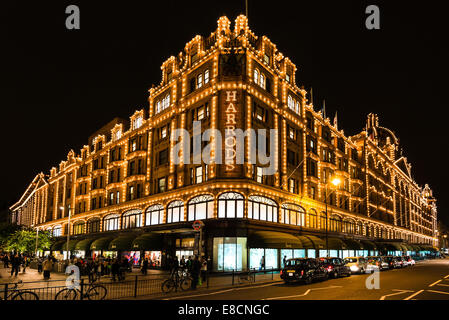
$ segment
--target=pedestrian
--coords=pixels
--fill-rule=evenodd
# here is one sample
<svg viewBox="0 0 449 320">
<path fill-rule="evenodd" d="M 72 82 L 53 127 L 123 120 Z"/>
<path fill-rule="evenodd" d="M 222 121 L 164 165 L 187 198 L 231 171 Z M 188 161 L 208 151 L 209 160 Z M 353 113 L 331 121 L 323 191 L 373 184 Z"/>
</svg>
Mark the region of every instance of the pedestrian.
<svg viewBox="0 0 449 320">
<path fill-rule="evenodd" d="M 184 255 L 182 255 L 179 264 L 180 262 L 180 265 L 181 269 L 185 269 L 186 265 L 186 261 Z"/>
<path fill-rule="evenodd" d="M 42 273 L 43 261 L 41 257 L 38 257 L 37 262 L 37 267 L 38 273 Z"/>
<path fill-rule="evenodd" d="M 11 262 L 11 275 L 12 277 L 14 273 L 14 275 L 16 278 L 20 270 L 21 259 L 18 253 L 17 253 L 12 257 Z"/>
<path fill-rule="evenodd" d="M 285 254 L 283 260 L 283 265 L 285 268 L 286 264 L 287 258 Z"/>
<path fill-rule="evenodd" d="M 202 261 L 201 270 L 201 274 L 202 282 L 206 282 L 207 267 L 208 263 L 207 258 L 205 257 L 203 257 Z"/>
<path fill-rule="evenodd" d="M 142 270 L 141 268 L 142 274 L 147 275 L 148 264 L 149 264 L 148 258 L 145 258 L 145 259 L 142 264 Z"/>
<path fill-rule="evenodd" d="M 26 273 L 26 269 L 29 265 L 30 263 L 30 259 L 29 257 L 25 255 L 23 258 L 23 263 L 22 261 L 23 269 L 22 273 L 24 274 Z"/>
<path fill-rule="evenodd" d="M 176 271 L 177 273 L 179 269 L 179 263 L 178 256 L 175 255 L 173 259 L 172 266 L 172 268 L 171 272 L 173 275 Z"/>
<path fill-rule="evenodd" d="M 196 290 L 197 284 L 198 284 L 199 276 L 201 268 L 201 264 L 199 260 L 197 255 L 195 255 L 195 257 L 191 264 L 191 268 L 192 284 L 192 289 L 195 290 Z"/>
<path fill-rule="evenodd" d="M 95 264 L 93 260 L 91 259 L 90 258 L 87 264 L 87 270 L 89 282 L 94 282 L 95 274 L 96 274 L 95 269 Z"/>
<path fill-rule="evenodd" d="M 114 259 L 112 263 L 111 268 L 112 280 L 115 282 L 119 275 L 119 273 L 120 266 L 117 259 Z"/>
<path fill-rule="evenodd" d="M 4 258 L 3 259 L 4 264 L 4 268 L 9 268 L 9 254 L 5 254 Z"/>
<path fill-rule="evenodd" d="M 45 261 L 43 264 L 43 272 L 44 280 L 46 280 L 50 279 L 50 274 L 53 267 L 53 261 L 52 257 L 49 256 Z"/>
<path fill-rule="evenodd" d="M 260 270 L 263 270 L 265 267 L 265 258 L 263 255 L 260 261 Z"/>
</svg>

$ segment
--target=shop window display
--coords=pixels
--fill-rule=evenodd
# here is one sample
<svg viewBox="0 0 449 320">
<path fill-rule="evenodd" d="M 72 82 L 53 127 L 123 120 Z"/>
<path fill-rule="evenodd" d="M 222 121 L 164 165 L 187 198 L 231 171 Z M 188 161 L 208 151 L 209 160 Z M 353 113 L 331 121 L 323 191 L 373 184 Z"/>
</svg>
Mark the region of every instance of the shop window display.
<svg viewBox="0 0 449 320">
<path fill-rule="evenodd" d="M 214 238 L 214 247 L 213 254 L 215 258 L 214 261 L 213 269 L 217 271 L 230 271 L 234 270 L 239 271 L 247 269 L 247 249 L 246 243 L 247 239 L 244 237 L 227 237 L 223 238 Z"/>
</svg>

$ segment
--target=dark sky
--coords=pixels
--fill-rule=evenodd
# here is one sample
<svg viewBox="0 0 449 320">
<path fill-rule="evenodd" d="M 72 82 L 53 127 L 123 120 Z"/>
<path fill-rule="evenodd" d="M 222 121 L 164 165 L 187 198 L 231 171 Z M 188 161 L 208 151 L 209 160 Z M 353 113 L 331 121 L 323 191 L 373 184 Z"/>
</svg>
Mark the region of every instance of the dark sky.
<svg viewBox="0 0 449 320">
<path fill-rule="evenodd" d="M 15 203 L 37 172 L 48 173 L 50 168 L 58 165 L 72 148 L 78 153 L 91 134 L 116 116 L 129 117 L 136 109 L 147 108 L 147 90 L 154 84 L 159 84 L 161 75 L 160 64 L 170 56 L 178 54 L 196 34 L 207 36 L 216 29 L 216 20 L 226 14 L 233 22 L 237 15 L 244 12 L 244 0 L 202 1 L 145 1 L 140 4 L 134 1 L 74 1 L 39 1 L 2 4 L 0 15 L 2 47 L 1 119 L 2 155 L 0 206 Z M 298 66 L 297 83 L 308 89 L 313 86 L 315 106 L 319 107 L 325 98 L 327 113 L 331 118 L 338 109 L 339 126 L 348 134 L 355 134 L 364 127 L 367 113 L 378 112 L 380 124 L 393 130 L 399 138 L 405 154 L 412 164 L 413 176 L 420 185 L 429 184 L 438 200 L 439 214 L 449 224 L 447 190 L 448 180 L 446 100 L 442 97 L 447 91 L 447 49 L 442 47 L 447 40 L 447 33 L 442 29 L 447 21 L 444 8 L 436 1 L 426 1 L 416 5 L 407 1 L 371 2 L 349 1 L 271 1 L 249 0 L 249 26 L 257 36 L 266 35 L 275 43 L 280 51 Z M 370 4 L 379 5 L 381 17 L 381 29 L 373 31 L 365 28 L 365 8 Z M 81 30 L 65 29 L 65 7 L 70 4 L 78 5 L 81 12 Z"/>
</svg>

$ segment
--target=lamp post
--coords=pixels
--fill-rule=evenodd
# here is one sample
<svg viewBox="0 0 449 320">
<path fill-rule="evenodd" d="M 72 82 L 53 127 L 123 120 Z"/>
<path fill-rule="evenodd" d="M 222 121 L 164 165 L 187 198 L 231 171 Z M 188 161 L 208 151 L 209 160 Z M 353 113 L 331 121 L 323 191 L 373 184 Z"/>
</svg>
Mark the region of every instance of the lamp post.
<svg viewBox="0 0 449 320">
<path fill-rule="evenodd" d="M 70 252 L 69 248 L 70 236 L 70 223 L 71 213 L 71 209 L 72 208 L 68 207 L 68 216 L 67 233 L 67 241 L 66 246 L 67 252 L 67 261 L 71 260 L 70 259 Z M 64 207 L 60 207 L 61 210 L 64 210 Z"/>
<path fill-rule="evenodd" d="M 328 235 L 328 217 L 327 198 L 328 194 L 327 196 L 328 190 L 327 192 L 328 184 L 329 183 L 326 183 L 325 192 L 325 205 L 326 223 L 325 233 L 326 245 L 326 252 L 328 258 L 329 256 Z M 338 177 L 333 178 L 331 182 L 336 188 L 339 184 L 340 186 L 341 181 Z"/>
</svg>

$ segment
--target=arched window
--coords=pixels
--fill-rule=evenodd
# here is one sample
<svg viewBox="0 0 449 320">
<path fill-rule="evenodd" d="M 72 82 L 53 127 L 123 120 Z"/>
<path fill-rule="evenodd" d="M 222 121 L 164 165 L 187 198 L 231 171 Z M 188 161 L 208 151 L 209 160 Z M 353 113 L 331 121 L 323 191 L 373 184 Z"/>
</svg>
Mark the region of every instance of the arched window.
<svg viewBox="0 0 449 320">
<path fill-rule="evenodd" d="M 362 222 L 358 221 L 360 222 L 357 222 L 356 227 L 356 234 L 361 235 L 363 235 L 363 227 Z"/>
<path fill-rule="evenodd" d="M 233 192 L 226 192 L 221 194 L 218 198 L 218 218 L 243 218 L 244 212 L 244 198 L 241 194 Z"/>
<path fill-rule="evenodd" d="M 248 218 L 252 219 L 268 221 L 274 222 L 278 222 L 278 207 L 276 203 L 271 199 L 259 196 L 250 196 L 248 200 Z"/>
<path fill-rule="evenodd" d="M 321 230 L 325 230 L 326 228 L 326 216 L 325 212 L 321 212 L 320 215 L 320 228 Z"/>
<path fill-rule="evenodd" d="M 54 237 L 58 237 L 62 235 L 62 229 L 61 225 L 57 225 L 59 226 L 55 226 L 53 229 L 53 235 Z"/>
<path fill-rule="evenodd" d="M 177 222 L 184 221 L 184 204 L 181 200 L 177 200 L 170 203 L 167 208 L 167 223 L 172 223 Z"/>
<path fill-rule="evenodd" d="M 309 216 L 309 223 L 308 227 L 311 228 L 318 228 L 317 214 L 315 210 L 314 209 L 310 209 L 308 214 Z"/>
<path fill-rule="evenodd" d="M 284 223 L 289 224 L 301 226 L 305 226 L 305 210 L 301 207 L 297 205 L 288 203 L 282 205 L 281 210 L 282 216 Z"/>
<path fill-rule="evenodd" d="M 149 207 L 146 211 L 145 225 L 154 225 L 161 224 L 163 223 L 163 219 L 164 209 L 162 205 L 158 204 Z"/>
<path fill-rule="evenodd" d="M 258 69 L 254 69 L 254 82 L 258 84 L 259 84 L 259 73 Z"/>
<path fill-rule="evenodd" d="M 84 232 L 84 222 L 80 221 L 79 222 L 75 222 L 73 225 L 73 235 L 83 234 Z"/>
<path fill-rule="evenodd" d="M 331 217 L 329 223 L 330 221 L 330 230 L 336 232 L 341 232 L 342 230 L 342 222 L 341 217 L 335 215 Z"/>
<path fill-rule="evenodd" d="M 118 230 L 119 226 L 119 215 L 117 214 L 113 214 L 106 216 L 103 220 L 103 230 L 106 231 Z"/>
<path fill-rule="evenodd" d="M 354 221 L 350 219 L 348 219 L 343 221 L 343 231 L 344 233 L 348 233 L 353 234 L 354 232 Z"/>
<path fill-rule="evenodd" d="M 214 209 L 213 197 L 209 195 L 200 195 L 190 200 L 188 204 L 188 221 L 191 221 L 212 218 L 213 216 L 213 207 Z"/>
<path fill-rule="evenodd" d="M 124 213 L 122 217 L 122 229 L 124 229 L 137 228 L 142 226 L 142 211 L 138 209 L 133 209 Z"/>
<path fill-rule="evenodd" d="M 87 221 L 87 233 L 93 233 L 100 232 L 100 218 L 92 218 Z"/>
</svg>

